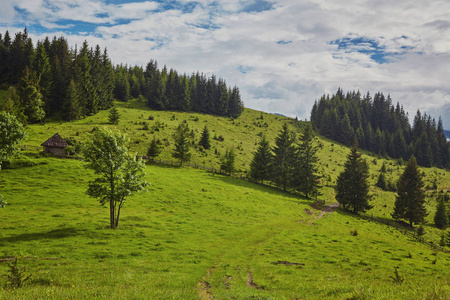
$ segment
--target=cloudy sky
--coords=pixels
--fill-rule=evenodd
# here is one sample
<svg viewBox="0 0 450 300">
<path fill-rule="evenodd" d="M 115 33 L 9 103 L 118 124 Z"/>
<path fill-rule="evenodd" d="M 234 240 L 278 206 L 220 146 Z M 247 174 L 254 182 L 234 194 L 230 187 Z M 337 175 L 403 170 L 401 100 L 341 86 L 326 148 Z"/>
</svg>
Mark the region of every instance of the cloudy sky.
<svg viewBox="0 0 450 300">
<path fill-rule="evenodd" d="M 34 42 L 46 36 L 65 36 L 71 45 L 80 44 L 86 40 L 92 45 L 107 47 L 113 63 L 145 66 L 150 59 L 156 59 L 158 63 L 189 74 L 198 70 L 208 75 L 213 73 L 225 79 L 229 85 L 238 85 L 246 107 L 308 119 L 313 102 L 324 94 L 334 93 L 340 86 L 344 91 L 357 90 L 373 94 L 379 91 L 391 95 L 394 102 L 399 101 L 413 118 L 417 108 L 436 117 L 442 116 L 445 128 L 450 129 L 450 0 L 410 0 L 406 1 L 360 0 L 335 1 L 331 0 L 237 0 L 223 1 L 203 0 L 155 1 L 123 0 L 0 0 L 0 30 L 12 33 L 27 27 Z"/>
</svg>

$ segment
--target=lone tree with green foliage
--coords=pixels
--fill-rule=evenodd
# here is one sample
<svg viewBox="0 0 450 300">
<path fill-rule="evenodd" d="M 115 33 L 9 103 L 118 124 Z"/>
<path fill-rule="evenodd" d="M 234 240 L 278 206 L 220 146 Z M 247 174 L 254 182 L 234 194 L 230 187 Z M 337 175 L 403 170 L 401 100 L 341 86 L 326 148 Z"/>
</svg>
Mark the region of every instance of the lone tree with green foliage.
<svg viewBox="0 0 450 300">
<path fill-rule="evenodd" d="M 210 137 L 208 129 L 206 125 L 205 125 L 199 142 L 199 146 L 201 146 L 205 149 L 210 149 L 211 145 L 210 144 Z"/>
<path fill-rule="evenodd" d="M 0 170 L 2 166 L 2 162 L 7 161 L 9 157 L 18 151 L 18 147 L 21 141 L 26 138 L 26 133 L 21 123 L 14 116 L 4 112 L 0 112 Z"/>
<path fill-rule="evenodd" d="M 176 135 L 175 136 L 175 147 L 173 151 L 172 156 L 180 161 L 180 166 L 182 166 L 184 162 L 188 162 L 190 160 L 191 156 L 190 149 L 190 145 L 188 137 L 189 137 L 189 129 L 187 123 L 183 123 L 178 126 Z"/>
<path fill-rule="evenodd" d="M 336 194 L 336 200 L 341 204 L 344 209 L 357 213 L 364 212 L 372 208 L 369 202 L 371 198 L 369 194 L 369 185 L 368 181 L 369 175 L 369 169 L 366 161 L 362 158 L 360 153 L 358 153 L 358 146 L 356 140 L 355 140 L 350 153 L 347 157 L 347 160 L 344 166 L 345 168 L 343 172 L 337 177 Z"/>
<path fill-rule="evenodd" d="M 221 162 L 220 169 L 227 173 L 231 174 L 234 173 L 235 169 L 235 154 L 233 149 L 228 149 L 230 150 L 227 150 Z"/>
<path fill-rule="evenodd" d="M 271 178 L 278 186 L 283 188 L 283 190 L 287 190 L 288 185 L 289 186 L 293 170 L 293 157 L 295 149 L 293 145 L 294 139 L 294 134 L 289 130 L 288 126 L 285 122 L 282 128 L 275 140 L 275 145 L 273 148 L 273 153 L 274 153 L 271 165 L 271 172 L 272 170 Z"/>
<path fill-rule="evenodd" d="M 88 142 L 84 150 L 84 154 L 86 163 L 86 168 L 92 169 L 98 177 L 94 180 L 89 182 L 87 194 L 93 198 L 97 198 L 102 205 L 109 203 L 110 211 L 110 228 L 114 229 L 118 228 L 121 209 L 125 203 L 128 196 L 134 192 L 143 191 L 148 184 L 144 179 L 143 165 L 141 161 L 136 159 L 128 154 L 128 150 L 125 145 L 127 141 L 126 136 L 118 132 L 112 132 L 106 129 L 100 129 L 94 132 L 92 140 Z"/>
<path fill-rule="evenodd" d="M 113 106 L 109 111 L 108 119 L 110 124 L 117 125 L 119 123 L 120 115 L 116 107 L 117 106 Z"/>
<path fill-rule="evenodd" d="M 151 142 L 148 150 L 147 155 L 149 157 L 154 161 L 157 156 L 161 153 L 161 150 L 155 138 L 153 138 Z"/>
<path fill-rule="evenodd" d="M 436 212 L 434 218 L 435 225 L 440 229 L 445 229 L 447 228 L 449 224 L 449 220 L 447 212 L 446 205 L 444 201 L 444 197 L 443 196 L 438 199 L 436 210 Z"/>
<path fill-rule="evenodd" d="M 303 131 L 299 139 L 299 144 L 295 156 L 295 161 L 292 185 L 298 191 L 304 194 L 308 198 L 312 195 L 318 195 L 318 186 L 319 180 L 317 162 L 318 164 L 318 159 L 316 155 L 318 148 L 314 144 L 315 135 L 311 125 L 306 125 L 303 129 Z"/>
<path fill-rule="evenodd" d="M 265 136 L 263 136 L 260 141 L 257 149 L 250 164 L 250 169 L 249 173 L 250 177 L 254 180 L 263 182 L 265 180 L 270 180 L 271 170 L 270 165 L 273 158 L 270 148 L 269 142 L 267 140 Z"/>
<path fill-rule="evenodd" d="M 395 220 L 403 219 L 408 221 L 411 226 L 415 223 L 423 223 L 426 216 L 428 215 L 425 206 L 425 196 L 423 179 L 417 164 L 416 158 L 413 155 L 409 160 L 403 173 L 400 177 L 397 186 L 397 194 L 394 209 L 392 216 Z"/>
</svg>

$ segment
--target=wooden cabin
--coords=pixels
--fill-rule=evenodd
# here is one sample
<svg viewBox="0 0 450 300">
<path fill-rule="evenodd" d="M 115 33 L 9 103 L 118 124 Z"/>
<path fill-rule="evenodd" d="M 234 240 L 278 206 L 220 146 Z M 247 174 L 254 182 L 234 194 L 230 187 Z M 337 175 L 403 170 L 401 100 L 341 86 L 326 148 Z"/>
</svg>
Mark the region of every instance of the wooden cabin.
<svg viewBox="0 0 450 300">
<path fill-rule="evenodd" d="M 44 147 L 44 153 L 49 153 L 60 156 L 66 155 L 66 154 L 64 150 L 68 145 L 61 136 L 57 133 L 49 139 L 40 145 Z"/>
</svg>

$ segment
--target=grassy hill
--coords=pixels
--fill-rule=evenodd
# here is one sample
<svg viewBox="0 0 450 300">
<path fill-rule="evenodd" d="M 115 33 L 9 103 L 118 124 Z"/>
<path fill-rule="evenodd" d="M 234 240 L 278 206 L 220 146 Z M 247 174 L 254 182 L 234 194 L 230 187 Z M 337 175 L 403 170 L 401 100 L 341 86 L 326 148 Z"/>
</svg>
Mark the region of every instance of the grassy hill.
<svg viewBox="0 0 450 300">
<path fill-rule="evenodd" d="M 321 197 L 329 207 L 312 206 L 312 201 L 250 182 L 191 168 L 179 168 L 160 165 L 148 165 L 146 178 L 151 184 L 148 191 L 131 197 L 122 211 L 120 230 L 108 230 L 108 210 L 86 195 L 87 182 L 94 176 L 80 161 L 39 156 L 35 147 L 57 132 L 65 138 L 71 137 L 81 141 L 86 140 L 95 126 L 117 127 L 129 135 L 131 151 L 144 155 L 153 136 L 160 139 L 164 146 L 162 158 L 170 161 L 173 144 L 172 136 L 179 123 L 186 120 L 198 139 L 206 123 L 213 137 L 222 135 L 225 141 L 212 140 L 212 149 L 205 152 L 193 150 L 193 163 L 218 166 L 220 156 L 230 146 L 236 149 L 238 168 L 244 176 L 261 132 L 272 142 L 285 121 L 298 133 L 302 124 L 291 119 L 247 109 L 241 117 L 235 120 L 200 114 L 152 111 L 137 101 L 127 103 L 116 103 L 122 116 L 118 126 L 107 125 L 107 112 L 72 123 L 49 122 L 44 125 L 28 126 L 27 150 L 20 153 L 12 163 L 13 169 L 0 171 L 0 192 L 10 204 L 0 210 L 0 259 L 21 254 L 30 258 L 22 262 L 34 275 L 28 285 L 18 290 L 0 289 L 0 299 L 70 299 L 89 298 L 106 299 L 322 299 L 437 299 L 450 297 L 450 254 L 436 251 L 395 229 L 345 212 L 330 206 L 335 203 L 333 187 L 337 176 L 342 169 L 349 149 L 319 137 L 321 169 L 324 176 Z M 441 232 L 432 226 L 435 203 L 434 195 L 448 189 L 450 184 L 449 172 L 433 168 L 424 170 L 429 188 L 436 182 L 437 190 L 429 190 L 429 213 L 425 239 L 438 243 Z M 374 208 L 365 215 L 390 220 L 395 194 L 372 188 Z M 396 180 L 404 168 L 395 162 L 366 155 L 370 168 L 372 184 L 376 182 L 382 163 L 387 162 L 389 180 Z M 403 283 L 395 282 L 394 267 L 398 267 Z M 0 273 L 6 273 L 6 264 L 0 261 Z M 160 124 L 158 132 L 153 129 L 156 122 Z"/>
</svg>

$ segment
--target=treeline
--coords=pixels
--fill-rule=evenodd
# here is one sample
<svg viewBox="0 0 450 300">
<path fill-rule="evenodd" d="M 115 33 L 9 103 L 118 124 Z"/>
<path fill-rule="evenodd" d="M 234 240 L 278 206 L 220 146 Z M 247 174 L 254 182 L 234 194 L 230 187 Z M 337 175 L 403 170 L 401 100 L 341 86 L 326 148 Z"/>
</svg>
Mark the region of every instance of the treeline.
<svg viewBox="0 0 450 300">
<path fill-rule="evenodd" d="M 0 34 L 0 89 L 6 89 L 13 86 L 10 97 L 1 109 L 18 117 L 22 123 L 32 123 L 43 122 L 45 118 L 54 116 L 71 121 L 95 114 L 100 110 L 110 108 L 114 99 L 125 101 L 142 95 L 149 106 L 155 109 L 169 109 L 200 112 L 237 118 L 243 111 L 243 103 L 240 98 L 239 89 L 227 87 L 224 80 L 213 76 L 209 78 L 199 73 L 191 76 L 180 75 L 174 70 L 158 69 L 156 61 L 150 60 L 145 69 L 137 66 L 131 67 L 120 65 L 114 67 L 108 56 L 107 49 L 102 50 L 99 45 L 91 48 L 86 41 L 79 47 L 70 48 L 65 37 L 54 37 L 51 41 L 48 37 L 34 45 L 26 30 L 15 34 L 13 39 L 7 30 L 4 35 Z"/>
<path fill-rule="evenodd" d="M 116 84 L 115 95 L 118 100 L 126 101 L 131 98 L 135 98 L 141 95 L 147 99 L 147 105 L 153 109 L 162 110 L 166 109 L 171 110 L 191 111 L 224 116 L 229 116 L 235 118 L 239 117 L 242 112 L 244 107 L 237 87 L 230 88 L 222 78 L 217 79 L 213 74 L 210 78 L 198 72 L 189 76 L 185 74 L 178 74 L 178 72 L 172 69 L 168 70 L 166 65 L 160 70 L 156 61 L 152 59 L 144 68 L 136 66 L 131 68 L 123 65 L 117 66 L 116 71 Z"/>
<path fill-rule="evenodd" d="M 26 30 L 15 34 L 13 40 L 7 31 L 4 36 L 0 36 L 0 80 L 2 88 L 14 87 L 8 100 L 4 105 L 2 109 L 17 116 L 24 123 L 30 123 L 43 122 L 48 117 L 57 115 L 67 120 L 73 120 L 96 114 L 99 110 L 111 107 L 114 99 L 114 70 L 105 48 L 102 52 L 99 45 L 91 49 L 86 41 L 80 48 L 69 48 L 66 38 L 61 37 L 50 40 L 47 36 L 43 41 L 38 41 L 35 48 Z"/>
<path fill-rule="evenodd" d="M 411 155 L 415 156 L 419 165 L 427 167 L 434 166 L 441 167 L 450 167 L 450 146 L 446 139 L 441 118 L 437 121 L 426 113 L 422 114 L 418 109 L 411 127 L 408 115 L 398 102 L 394 105 L 390 96 L 385 97 L 380 91 L 372 98 L 368 92 L 364 97 L 357 91 L 344 93 L 340 88 L 336 94 L 324 96 L 314 103 L 311 114 L 311 121 L 314 127 L 322 135 L 350 146 L 356 137 L 360 148 L 385 156 L 387 155 L 393 158 L 408 160 Z"/>
</svg>

